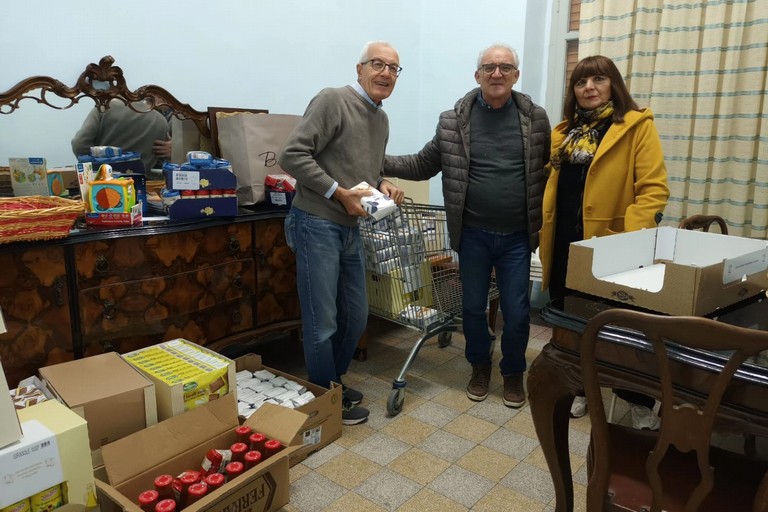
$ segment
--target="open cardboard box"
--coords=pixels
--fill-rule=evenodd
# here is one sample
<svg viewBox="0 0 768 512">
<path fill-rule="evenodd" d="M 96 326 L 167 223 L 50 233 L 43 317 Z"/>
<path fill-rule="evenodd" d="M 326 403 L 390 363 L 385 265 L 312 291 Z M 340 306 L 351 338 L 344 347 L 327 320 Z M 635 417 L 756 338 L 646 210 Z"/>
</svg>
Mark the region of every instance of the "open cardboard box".
<svg viewBox="0 0 768 512">
<path fill-rule="evenodd" d="M 601 297 L 668 314 L 702 316 L 755 295 L 768 288 L 768 241 L 667 227 L 660 227 L 580 241 L 570 245 L 566 284 L 568 288 Z"/>
<path fill-rule="evenodd" d="M 342 395 L 342 386 L 333 382 L 330 390 L 314 384 L 276 369 L 263 366 L 261 357 L 255 354 L 247 354 L 235 359 L 237 372 L 247 370 L 253 372 L 263 369 L 301 384 L 314 394 L 316 398 L 304 405 L 295 409 L 307 415 L 306 421 L 293 440 L 299 448 L 291 454 L 289 461 L 291 467 L 305 459 L 310 455 L 341 437 L 342 433 L 341 409 Z"/>
<path fill-rule="evenodd" d="M 22 431 L 15 407 L 10 393 L 1 362 L 0 360 L 0 449 L 19 440 L 22 436 Z"/>
<path fill-rule="evenodd" d="M 235 394 L 228 395 L 104 446 L 102 450 L 109 483 L 96 479 L 101 512 L 142 512 L 135 500 L 142 491 L 153 488 L 153 479 L 160 474 L 178 475 L 185 470 L 198 468 L 209 449 L 226 449 L 238 440 L 234 429 L 239 425 Z M 302 412 L 267 403 L 244 423 L 249 426 L 284 444 L 285 448 L 185 509 L 188 512 L 211 512 L 234 511 L 272 512 L 288 504 L 290 488 L 288 458 L 299 447 L 291 444 L 307 418 Z"/>
<path fill-rule="evenodd" d="M 157 409 L 154 384 L 116 353 L 110 352 L 45 367 L 39 369 L 40 376 L 48 390 L 59 400 L 87 421 L 93 461 L 97 467 L 101 462 L 100 449 L 103 445 L 157 423 Z"/>
</svg>

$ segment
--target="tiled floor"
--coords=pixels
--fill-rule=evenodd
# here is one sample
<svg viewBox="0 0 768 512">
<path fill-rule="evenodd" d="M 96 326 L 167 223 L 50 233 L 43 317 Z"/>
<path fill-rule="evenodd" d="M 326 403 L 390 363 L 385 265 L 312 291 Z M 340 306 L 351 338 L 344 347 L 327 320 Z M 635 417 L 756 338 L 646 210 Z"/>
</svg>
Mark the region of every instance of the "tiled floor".
<svg viewBox="0 0 768 512">
<path fill-rule="evenodd" d="M 501 401 L 501 378 L 496 367 L 491 383 L 491 393 L 485 402 L 472 402 L 466 397 L 465 387 L 471 371 L 463 355 L 464 339 L 460 333 L 453 333 L 450 347 L 439 348 L 435 337 L 429 340 L 416 358 L 407 377 L 407 390 L 403 411 L 396 417 L 387 417 L 386 404 L 392 383 L 422 332 L 377 318 L 370 317 L 368 358 L 365 362 L 354 361 L 344 383 L 366 394 L 363 403 L 372 413 L 365 424 L 344 427 L 342 437 L 292 468 L 290 504 L 283 508 L 283 512 L 356 511 L 516 511 L 554 511 L 554 489 L 535 433 L 529 408 L 509 409 Z M 570 446 L 577 510 L 583 510 L 586 479 L 585 456 L 589 435 L 589 419 L 585 417 L 570 422 Z M 300 351 L 265 346 L 263 355 L 266 364 L 301 377 L 306 375 Z M 550 337 L 552 331 L 533 314 L 527 358 L 530 364 Z M 617 415 L 626 413 L 617 407 Z"/>
</svg>

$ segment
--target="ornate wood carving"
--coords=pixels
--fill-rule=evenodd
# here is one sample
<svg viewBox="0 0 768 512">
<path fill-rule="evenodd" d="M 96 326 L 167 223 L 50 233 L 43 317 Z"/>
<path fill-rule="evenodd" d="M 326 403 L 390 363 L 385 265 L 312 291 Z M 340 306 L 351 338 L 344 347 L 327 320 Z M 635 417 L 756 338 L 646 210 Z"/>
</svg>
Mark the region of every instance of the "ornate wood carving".
<svg viewBox="0 0 768 512">
<path fill-rule="evenodd" d="M 114 58 L 108 55 L 101 58 L 98 64 L 94 63 L 89 64 L 77 80 L 76 84 L 70 87 L 58 80 L 48 76 L 36 76 L 25 79 L 9 90 L 0 94 L 0 113 L 9 114 L 18 109 L 22 100 L 29 99 L 56 109 L 62 110 L 70 108 L 84 98 L 92 98 L 99 109 L 103 111 L 109 108 L 110 101 L 116 98 L 132 108 L 131 102 L 145 100 L 155 108 L 170 108 L 179 119 L 189 119 L 194 122 L 201 134 L 208 139 L 211 135 L 208 123 L 208 113 L 195 110 L 188 104 L 182 103 L 164 88 L 154 85 L 145 85 L 133 91 L 128 88 L 121 68 L 114 65 Z M 63 106 L 54 101 L 49 95 L 54 95 L 64 99 Z M 106 84 L 107 88 L 101 88 L 100 83 Z"/>
<path fill-rule="evenodd" d="M 255 254 L 257 269 L 257 310 L 256 319 L 259 326 L 286 320 L 300 318 L 300 311 L 296 286 L 296 269 L 295 257 L 286 244 L 283 228 L 283 218 L 264 220 L 255 225 Z"/>
</svg>

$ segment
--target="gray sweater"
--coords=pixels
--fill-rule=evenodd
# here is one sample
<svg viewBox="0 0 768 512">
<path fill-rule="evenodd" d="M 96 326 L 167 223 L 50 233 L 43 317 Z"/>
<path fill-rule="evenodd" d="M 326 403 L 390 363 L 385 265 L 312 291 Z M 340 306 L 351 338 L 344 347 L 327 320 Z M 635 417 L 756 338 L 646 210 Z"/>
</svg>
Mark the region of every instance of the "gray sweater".
<svg viewBox="0 0 768 512">
<path fill-rule="evenodd" d="M 324 197 L 335 181 L 343 188 L 351 188 L 363 181 L 375 187 L 381 175 L 384 155 L 389 133 L 388 117 L 384 111 L 371 105 L 350 86 L 338 88 L 326 88 L 319 92 L 310 102 L 301 120 L 288 139 L 278 159 L 280 166 L 297 180 L 296 193 L 292 204 L 303 211 L 346 226 L 356 226 L 357 217 L 349 215 L 339 201 Z"/>
</svg>

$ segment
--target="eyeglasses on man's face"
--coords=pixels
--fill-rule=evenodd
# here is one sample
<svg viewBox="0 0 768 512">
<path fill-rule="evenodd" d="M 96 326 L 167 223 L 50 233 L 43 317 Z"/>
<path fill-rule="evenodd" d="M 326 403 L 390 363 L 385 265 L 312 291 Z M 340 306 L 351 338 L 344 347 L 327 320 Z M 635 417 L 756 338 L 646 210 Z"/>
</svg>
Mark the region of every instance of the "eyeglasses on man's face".
<svg viewBox="0 0 768 512">
<path fill-rule="evenodd" d="M 377 72 L 383 72 L 386 67 L 392 75 L 397 76 L 401 73 L 403 67 L 393 64 L 388 64 L 380 60 L 376 59 L 372 59 L 361 63 L 361 65 L 370 64 L 373 70 Z"/>
<path fill-rule="evenodd" d="M 512 64 L 503 64 L 483 64 L 479 67 L 485 74 L 490 75 L 494 73 L 497 67 L 502 75 L 508 75 L 514 72 L 518 68 Z"/>
</svg>

